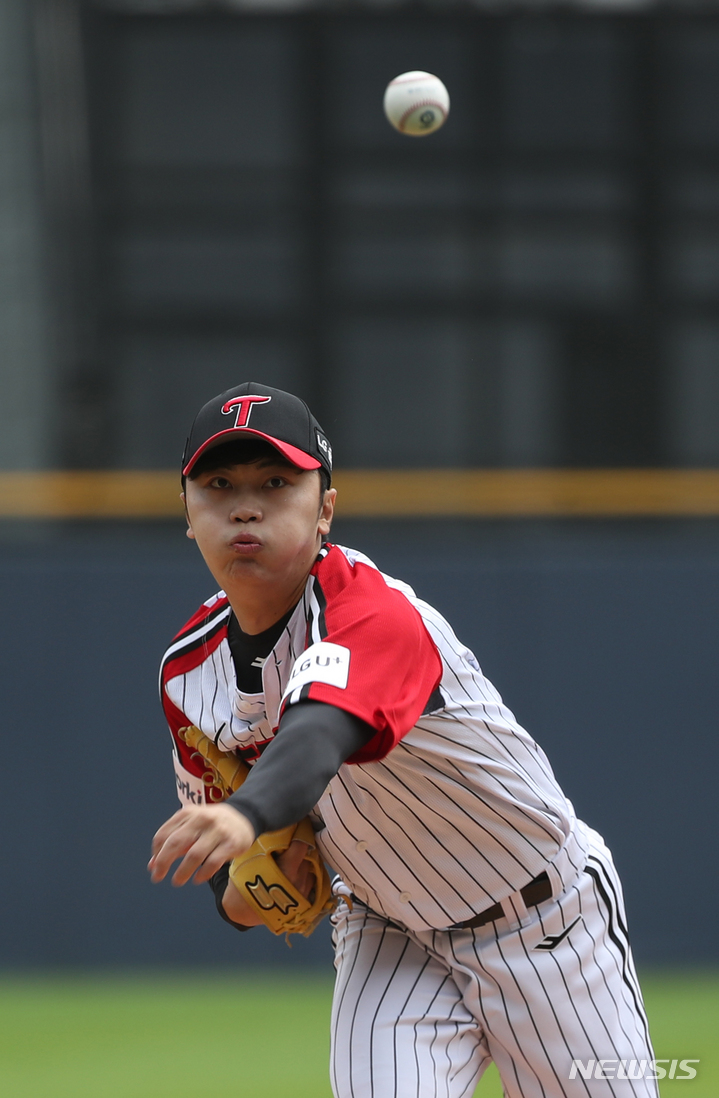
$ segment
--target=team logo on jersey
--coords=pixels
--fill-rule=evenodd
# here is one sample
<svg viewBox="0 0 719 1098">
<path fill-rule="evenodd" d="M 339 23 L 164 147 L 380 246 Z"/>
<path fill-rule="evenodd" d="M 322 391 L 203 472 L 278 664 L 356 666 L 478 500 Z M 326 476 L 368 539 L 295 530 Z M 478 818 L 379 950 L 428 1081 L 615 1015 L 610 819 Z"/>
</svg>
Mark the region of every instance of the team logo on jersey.
<svg viewBox="0 0 719 1098">
<path fill-rule="evenodd" d="M 350 660 L 350 651 L 347 647 L 322 640 L 312 645 L 296 660 L 285 692 L 285 696 L 308 683 L 321 682 L 342 689 L 347 688 Z"/>
<path fill-rule="evenodd" d="M 223 414 L 227 415 L 232 413 L 233 409 L 237 407 L 237 412 L 234 427 L 239 428 L 248 426 L 251 414 L 253 409 L 256 404 L 262 404 L 271 401 L 272 397 L 268 395 L 252 394 L 236 397 L 231 399 L 224 404 L 221 410 Z"/>
<path fill-rule="evenodd" d="M 276 883 L 268 885 L 258 874 L 253 882 L 248 882 L 246 887 L 253 897 L 256 903 L 264 910 L 270 910 L 276 906 L 285 915 L 293 908 L 298 907 L 298 902 L 280 885 Z"/>
<path fill-rule="evenodd" d="M 552 951 L 563 941 L 582 918 L 581 914 L 559 935 L 547 935 L 542 942 L 535 946 L 535 950 L 546 951 Z"/>
</svg>

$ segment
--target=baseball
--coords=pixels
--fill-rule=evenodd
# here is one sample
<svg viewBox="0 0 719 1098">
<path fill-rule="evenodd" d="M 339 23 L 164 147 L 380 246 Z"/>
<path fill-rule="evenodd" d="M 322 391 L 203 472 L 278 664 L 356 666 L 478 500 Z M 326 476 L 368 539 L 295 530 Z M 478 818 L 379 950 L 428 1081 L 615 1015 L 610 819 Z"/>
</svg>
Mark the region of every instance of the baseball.
<svg viewBox="0 0 719 1098">
<path fill-rule="evenodd" d="M 399 75 L 388 84 L 384 97 L 384 110 L 387 118 L 393 127 L 402 133 L 411 136 L 423 136 L 433 133 L 441 127 L 448 116 L 450 103 L 447 89 L 439 78 L 427 72 L 421 71 L 411 71 Z"/>
</svg>

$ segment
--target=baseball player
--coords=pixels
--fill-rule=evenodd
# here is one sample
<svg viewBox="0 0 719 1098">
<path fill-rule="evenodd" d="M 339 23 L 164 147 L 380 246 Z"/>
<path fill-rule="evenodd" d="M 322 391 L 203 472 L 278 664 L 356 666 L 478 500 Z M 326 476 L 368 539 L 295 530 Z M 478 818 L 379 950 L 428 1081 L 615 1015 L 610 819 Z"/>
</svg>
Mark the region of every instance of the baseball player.
<svg viewBox="0 0 719 1098">
<path fill-rule="evenodd" d="M 193 423 L 181 465 L 189 536 L 195 540 L 221 591 L 206 602 L 175 638 L 162 663 L 162 699 L 173 737 L 175 771 L 182 807 L 155 835 L 149 867 L 154 881 L 162 880 L 178 858 L 173 884 L 211 881 L 221 915 L 242 930 L 265 921 L 264 914 L 315 902 L 322 887 L 311 856 L 314 848 L 337 874 L 331 903 L 337 974 L 332 1016 L 331 1079 L 335 1098 L 469 1098 L 490 1060 L 496 1062 L 508 1098 L 658 1096 L 647 1024 L 629 945 L 621 889 L 609 852 L 598 834 L 577 819 L 542 750 L 518 722 L 444 618 L 401 581 L 385 576 L 363 554 L 328 541 L 336 492 L 331 487 L 332 453 L 327 437 L 302 400 L 258 383 L 244 383 L 206 403 Z M 292 836 L 272 863 L 284 874 L 285 887 L 237 870 L 263 837 L 289 827 Z M 223 764 L 247 764 L 244 783 L 227 797 L 214 778 Z M 309 814 L 311 828 L 292 831 Z"/>
</svg>

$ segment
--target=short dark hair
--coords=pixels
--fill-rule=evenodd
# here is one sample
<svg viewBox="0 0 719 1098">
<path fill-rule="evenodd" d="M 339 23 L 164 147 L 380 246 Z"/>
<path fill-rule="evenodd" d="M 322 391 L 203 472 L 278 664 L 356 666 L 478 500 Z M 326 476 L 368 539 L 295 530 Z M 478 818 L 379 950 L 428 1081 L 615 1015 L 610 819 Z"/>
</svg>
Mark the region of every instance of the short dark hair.
<svg viewBox="0 0 719 1098">
<path fill-rule="evenodd" d="M 189 479 L 194 480 L 200 475 L 216 469 L 239 465 L 252 464 L 268 459 L 292 469 L 297 468 L 274 447 L 261 439 L 232 440 L 210 448 L 200 456 L 190 471 Z M 321 466 L 319 470 L 322 496 L 330 485 L 329 475 Z M 186 477 L 182 476 L 182 485 L 184 490 Z"/>
</svg>

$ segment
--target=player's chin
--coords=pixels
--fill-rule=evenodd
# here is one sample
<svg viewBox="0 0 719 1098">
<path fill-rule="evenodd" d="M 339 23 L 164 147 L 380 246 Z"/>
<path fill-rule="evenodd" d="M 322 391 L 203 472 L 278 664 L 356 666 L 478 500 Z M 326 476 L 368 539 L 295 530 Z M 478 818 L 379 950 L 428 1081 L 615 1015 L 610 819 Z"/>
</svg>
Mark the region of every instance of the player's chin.
<svg viewBox="0 0 719 1098">
<path fill-rule="evenodd" d="M 266 561 L 263 554 L 258 554 L 248 557 L 232 555 L 228 560 L 226 570 L 230 576 L 254 574 L 262 573 L 266 567 Z"/>
</svg>

